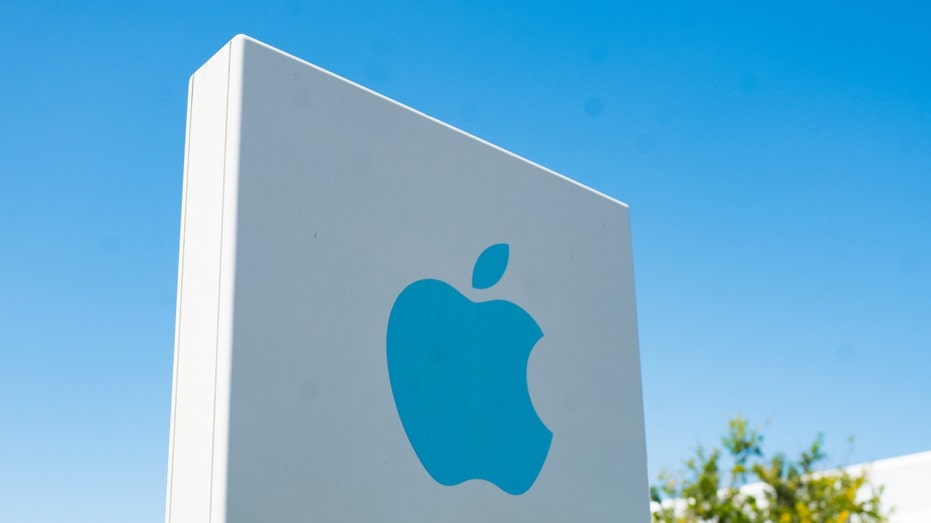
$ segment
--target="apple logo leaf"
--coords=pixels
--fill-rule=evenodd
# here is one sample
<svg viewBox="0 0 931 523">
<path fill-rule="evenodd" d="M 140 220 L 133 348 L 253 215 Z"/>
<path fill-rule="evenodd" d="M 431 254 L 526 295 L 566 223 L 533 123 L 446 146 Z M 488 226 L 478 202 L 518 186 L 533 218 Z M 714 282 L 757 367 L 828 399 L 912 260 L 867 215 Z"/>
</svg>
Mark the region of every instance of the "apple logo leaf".
<svg viewBox="0 0 931 523">
<path fill-rule="evenodd" d="M 504 274 L 508 263 L 509 255 L 509 245 L 504 243 L 498 243 L 490 246 L 483 251 L 478 258 L 474 266 L 472 277 L 472 286 L 476 289 L 486 289 L 496 284 Z"/>
</svg>

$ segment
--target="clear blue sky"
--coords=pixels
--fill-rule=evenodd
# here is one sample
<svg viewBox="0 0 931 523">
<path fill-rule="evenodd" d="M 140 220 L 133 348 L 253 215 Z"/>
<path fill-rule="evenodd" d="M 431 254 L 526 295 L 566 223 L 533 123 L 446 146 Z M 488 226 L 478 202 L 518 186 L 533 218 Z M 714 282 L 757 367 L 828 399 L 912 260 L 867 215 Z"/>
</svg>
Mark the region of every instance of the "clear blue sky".
<svg viewBox="0 0 931 523">
<path fill-rule="evenodd" d="M 856 462 L 931 449 L 931 37 L 928 3 L 779 2 L 769 8 L 743 2 L 701 5 L 544 2 L 247 2 L 195 4 L 180 2 L 45 2 L 4 0 L 0 10 L 0 521 L 155 522 L 163 519 L 187 81 L 190 74 L 236 33 L 246 33 L 620 199 L 631 206 L 650 473 L 677 466 L 695 444 L 715 444 L 728 419 L 738 412 L 767 427 L 767 448 L 796 452 L 822 430 L 836 463 Z"/>
</svg>

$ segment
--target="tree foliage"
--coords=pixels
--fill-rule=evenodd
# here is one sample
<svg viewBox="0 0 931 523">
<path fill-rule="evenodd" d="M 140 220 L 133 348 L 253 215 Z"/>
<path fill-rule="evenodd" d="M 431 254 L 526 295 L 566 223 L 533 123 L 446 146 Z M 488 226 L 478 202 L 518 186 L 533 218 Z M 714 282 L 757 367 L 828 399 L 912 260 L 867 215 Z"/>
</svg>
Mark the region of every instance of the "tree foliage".
<svg viewBox="0 0 931 523">
<path fill-rule="evenodd" d="M 822 470 L 827 458 L 823 450 L 823 439 L 821 435 L 794 461 L 781 452 L 768 459 L 763 453 L 763 433 L 750 427 L 745 419 L 738 416 L 729 422 L 727 434 L 722 438 L 722 448 L 715 447 L 708 451 L 700 447 L 685 463 L 685 470 L 674 476 L 664 471 L 659 478 L 660 485 L 651 487 L 654 523 L 881 523 L 888 522 L 888 515 L 881 503 L 882 488 L 871 484 L 866 470 L 855 472 L 842 469 Z"/>
</svg>

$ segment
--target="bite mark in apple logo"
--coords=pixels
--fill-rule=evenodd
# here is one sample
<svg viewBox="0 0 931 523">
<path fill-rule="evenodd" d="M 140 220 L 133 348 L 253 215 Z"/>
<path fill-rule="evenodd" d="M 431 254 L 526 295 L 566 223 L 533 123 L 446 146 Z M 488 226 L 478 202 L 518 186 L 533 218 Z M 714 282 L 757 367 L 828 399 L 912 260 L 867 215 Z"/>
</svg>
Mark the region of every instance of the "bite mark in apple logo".
<svg viewBox="0 0 931 523">
<path fill-rule="evenodd" d="M 531 350 L 543 334 L 534 319 L 518 305 L 504 300 L 473 302 L 447 283 L 433 279 L 423 279 L 410 284 L 398 295 L 390 313 L 386 338 L 388 371 L 392 391 L 400 419 L 415 453 L 429 475 L 440 484 L 450 486 L 472 479 L 486 480 L 511 495 L 523 494 L 533 485 L 547 457 L 553 434 L 538 417 L 530 399 L 527 382 L 527 366 Z M 508 244 L 496 244 L 485 249 L 476 261 L 471 284 L 477 290 L 486 289 L 496 284 L 504 274 L 509 258 Z"/>
</svg>

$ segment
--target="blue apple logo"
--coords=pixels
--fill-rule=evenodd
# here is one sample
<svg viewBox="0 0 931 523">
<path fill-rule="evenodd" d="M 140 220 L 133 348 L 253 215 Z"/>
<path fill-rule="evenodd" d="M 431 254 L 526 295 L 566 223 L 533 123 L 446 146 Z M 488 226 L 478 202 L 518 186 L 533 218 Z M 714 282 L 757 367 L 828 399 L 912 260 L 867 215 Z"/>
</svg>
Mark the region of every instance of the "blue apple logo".
<svg viewBox="0 0 931 523">
<path fill-rule="evenodd" d="M 531 349 L 544 334 L 532 317 L 516 304 L 501 300 L 474 303 L 445 282 L 425 278 L 410 284 L 398 296 L 391 310 L 387 330 L 387 360 L 390 382 L 397 410 L 411 445 L 427 472 L 440 484 L 451 486 L 472 479 L 487 480 L 509 494 L 518 495 L 527 491 L 536 479 L 548 454 L 552 433 L 537 416 L 528 393 L 527 367 Z M 480 255 L 473 270 L 472 287 L 485 290 L 497 283 L 505 272 L 509 255 L 508 244 L 497 244 L 489 247 Z"/>
</svg>

